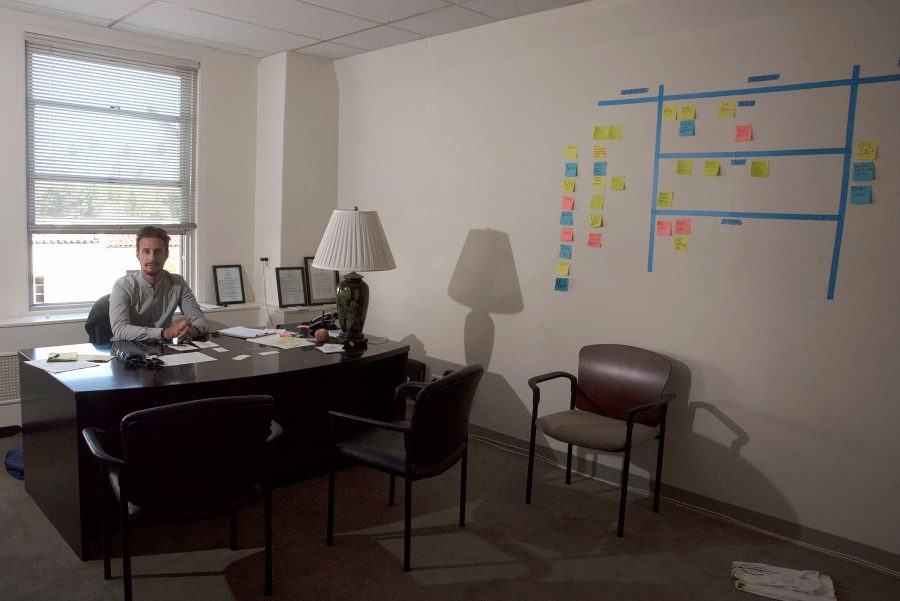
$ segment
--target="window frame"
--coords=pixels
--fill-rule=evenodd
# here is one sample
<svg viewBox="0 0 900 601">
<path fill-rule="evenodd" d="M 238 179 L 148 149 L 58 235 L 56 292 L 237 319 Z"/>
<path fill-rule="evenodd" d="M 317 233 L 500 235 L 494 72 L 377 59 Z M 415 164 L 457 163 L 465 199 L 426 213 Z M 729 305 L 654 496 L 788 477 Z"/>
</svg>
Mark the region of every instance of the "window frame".
<svg viewBox="0 0 900 601">
<path fill-rule="evenodd" d="M 162 227 L 172 236 L 182 236 L 180 274 L 195 289 L 196 240 L 198 196 L 197 192 L 198 166 L 197 154 L 200 66 L 198 62 L 128 49 L 94 44 L 27 32 L 24 37 L 25 149 L 26 254 L 27 306 L 29 311 L 74 310 L 92 307 L 94 300 L 60 303 L 37 303 L 33 255 L 35 235 L 58 234 L 136 234 L 144 225 L 156 225 Z M 148 219 L 146 223 L 36 224 L 35 182 L 38 178 L 35 169 L 35 137 L 34 110 L 35 102 L 31 95 L 32 75 L 30 67 L 31 54 L 46 49 L 63 51 L 90 62 L 141 66 L 146 65 L 149 71 L 178 73 L 189 85 L 181 93 L 189 100 L 178 105 L 183 108 L 186 103 L 189 109 L 180 113 L 178 118 L 189 130 L 180 136 L 179 189 L 181 193 L 181 223 L 159 223 Z M 108 183 L 134 183 L 138 178 L 109 178 Z M 78 182 L 80 176 L 74 174 L 71 181 Z M 85 103 L 85 110 L 90 111 L 93 107 Z"/>
</svg>

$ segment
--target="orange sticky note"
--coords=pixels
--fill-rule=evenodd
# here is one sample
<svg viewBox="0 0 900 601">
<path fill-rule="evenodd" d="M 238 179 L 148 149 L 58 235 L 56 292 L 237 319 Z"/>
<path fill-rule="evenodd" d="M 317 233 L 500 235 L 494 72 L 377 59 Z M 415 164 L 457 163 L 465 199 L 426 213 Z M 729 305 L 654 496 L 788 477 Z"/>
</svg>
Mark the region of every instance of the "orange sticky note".
<svg viewBox="0 0 900 601">
<path fill-rule="evenodd" d="M 667 220 L 658 220 L 656 223 L 656 236 L 672 236 L 672 222 Z"/>
<path fill-rule="evenodd" d="M 692 233 L 691 229 L 691 218 L 676 218 L 675 223 L 675 233 L 681 235 L 688 235 Z"/>
<path fill-rule="evenodd" d="M 573 241 L 574 237 L 574 228 L 561 228 L 560 241 L 566 242 Z"/>
<path fill-rule="evenodd" d="M 588 236 L 587 246 L 591 247 L 595 247 L 599 248 L 602 244 L 602 234 L 598 233 L 590 233 Z"/>
<path fill-rule="evenodd" d="M 753 138 L 752 133 L 752 125 L 748 124 L 749 125 L 737 125 L 735 131 L 735 142 L 743 142 L 752 141 Z"/>
<path fill-rule="evenodd" d="M 573 210 L 574 206 L 575 200 L 574 196 L 566 195 L 562 196 L 561 210 Z"/>
</svg>

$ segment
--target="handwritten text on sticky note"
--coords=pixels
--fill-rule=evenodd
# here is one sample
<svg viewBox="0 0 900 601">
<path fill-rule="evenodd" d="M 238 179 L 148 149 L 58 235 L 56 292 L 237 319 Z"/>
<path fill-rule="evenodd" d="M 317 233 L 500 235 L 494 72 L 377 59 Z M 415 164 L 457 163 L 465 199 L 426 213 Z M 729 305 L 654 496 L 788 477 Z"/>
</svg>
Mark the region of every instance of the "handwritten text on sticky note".
<svg viewBox="0 0 900 601">
<path fill-rule="evenodd" d="M 574 192 L 575 190 L 576 179 L 572 178 L 567 178 L 563 180 L 563 192 Z"/>
<path fill-rule="evenodd" d="M 753 133 L 752 124 L 748 124 L 746 125 L 739 125 L 735 126 L 735 142 L 748 142 L 753 140 Z"/>
<path fill-rule="evenodd" d="M 611 182 L 611 189 L 614 191 L 625 191 L 625 176 L 613 176 Z"/>
<path fill-rule="evenodd" d="M 691 119 L 680 121 L 679 126 L 679 136 L 686 137 L 695 135 L 695 121 Z"/>
<path fill-rule="evenodd" d="M 603 209 L 604 207 L 605 197 L 602 195 L 592 195 L 590 204 L 590 208 L 595 209 Z"/>
<path fill-rule="evenodd" d="M 569 242 L 573 241 L 574 237 L 574 228 L 561 228 L 560 233 L 560 241 L 565 242 Z"/>
<path fill-rule="evenodd" d="M 589 218 L 590 226 L 591 228 L 595 228 L 602 227 L 603 223 L 602 214 L 597 213 L 595 214 L 590 214 Z"/>
<path fill-rule="evenodd" d="M 691 234 L 692 227 L 691 218 L 676 218 L 675 223 L 675 233 L 681 235 L 687 235 Z"/>
<path fill-rule="evenodd" d="M 590 247 L 594 247 L 598 248 L 601 247 L 602 241 L 602 235 L 599 233 L 589 233 L 588 238 L 587 245 Z"/>
<path fill-rule="evenodd" d="M 659 191 L 657 198 L 657 206 L 664 207 L 671 207 L 673 202 L 673 197 L 674 193 L 670 191 Z"/>
<path fill-rule="evenodd" d="M 696 109 L 695 105 L 682 105 L 679 109 L 679 119 L 682 120 L 689 119 L 687 120 L 692 120 L 696 118 Z"/>
<path fill-rule="evenodd" d="M 723 101 L 719 103 L 718 118 L 734 118 L 735 116 L 736 103 L 733 101 Z"/>
<path fill-rule="evenodd" d="M 565 177 L 570 178 L 578 176 L 578 163 L 565 163 Z"/>
<path fill-rule="evenodd" d="M 676 174 L 681 175 L 692 175 L 692 171 L 693 159 L 679 159 L 677 161 Z"/>
<path fill-rule="evenodd" d="M 704 161 L 703 176 L 718 176 L 720 173 L 720 160 L 716 159 L 709 159 Z"/>
<path fill-rule="evenodd" d="M 658 220 L 656 223 L 656 236 L 672 236 L 672 222 L 668 220 Z"/>
<path fill-rule="evenodd" d="M 578 159 L 578 144 L 570 144 L 566 146 L 565 153 L 565 157 L 568 159 Z"/>
<path fill-rule="evenodd" d="M 688 252 L 689 248 L 689 236 L 675 236 L 673 243 L 675 252 Z"/>
<path fill-rule="evenodd" d="M 866 140 L 864 141 L 858 141 L 856 147 L 855 160 L 875 160 L 877 157 L 878 142 L 870 140 Z"/>
<path fill-rule="evenodd" d="M 769 177 L 769 160 L 755 160 L 751 162 L 751 177 L 760 177 L 765 178 Z"/>
<path fill-rule="evenodd" d="M 570 211 L 574 209 L 575 197 L 570 195 L 563 195 L 561 205 L 561 209 L 566 211 Z"/>
</svg>

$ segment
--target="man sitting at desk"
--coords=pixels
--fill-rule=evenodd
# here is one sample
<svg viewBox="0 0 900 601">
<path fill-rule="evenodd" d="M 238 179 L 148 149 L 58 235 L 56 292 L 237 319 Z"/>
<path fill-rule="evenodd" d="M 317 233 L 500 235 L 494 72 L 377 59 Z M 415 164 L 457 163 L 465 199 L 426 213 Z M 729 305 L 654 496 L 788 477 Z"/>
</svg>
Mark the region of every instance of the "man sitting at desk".
<svg viewBox="0 0 900 601">
<path fill-rule="evenodd" d="M 163 267 L 169 255 L 168 248 L 170 237 L 163 229 L 147 225 L 137 233 L 137 257 L 141 266 L 140 273 L 125 276 L 116 281 L 110 296 L 110 322 L 114 340 L 153 341 L 189 340 L 208 333 L 208 324 L 189 286 L 182 276 L 165 271 Z M 176 308 L 180 308 L 186 319 L 172 322 Z"/>
</svg>

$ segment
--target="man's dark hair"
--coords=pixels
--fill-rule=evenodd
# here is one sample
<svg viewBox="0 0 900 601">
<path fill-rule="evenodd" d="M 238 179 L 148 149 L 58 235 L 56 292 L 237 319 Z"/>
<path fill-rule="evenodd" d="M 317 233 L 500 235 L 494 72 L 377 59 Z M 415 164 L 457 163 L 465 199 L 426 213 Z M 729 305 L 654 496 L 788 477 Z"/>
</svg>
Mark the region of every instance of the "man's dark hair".
<svg viewBox="0 0 900 601">
<path fill-rule="evenodd" d="M 165 244 L 166 251 L 168 254 L 170 237 L 164 229 L 153 226 L 145 226 L 137 233 L 136 248 L 139 252 L 140 248 L 140 241 L 144 238 L 152 237 L 162 239 Z"/>
</svg>

